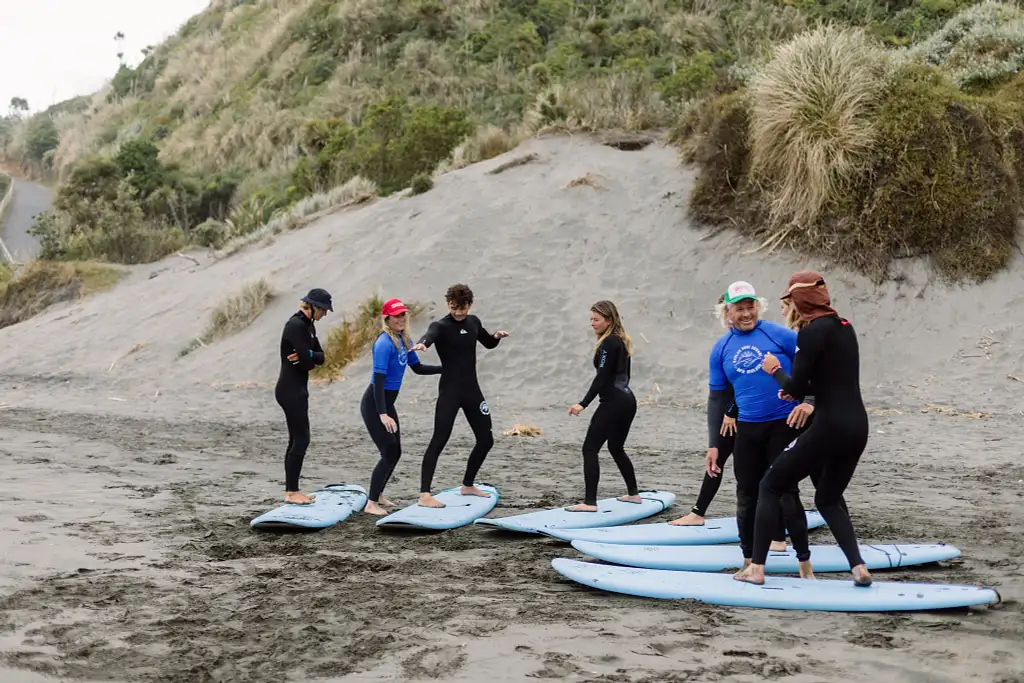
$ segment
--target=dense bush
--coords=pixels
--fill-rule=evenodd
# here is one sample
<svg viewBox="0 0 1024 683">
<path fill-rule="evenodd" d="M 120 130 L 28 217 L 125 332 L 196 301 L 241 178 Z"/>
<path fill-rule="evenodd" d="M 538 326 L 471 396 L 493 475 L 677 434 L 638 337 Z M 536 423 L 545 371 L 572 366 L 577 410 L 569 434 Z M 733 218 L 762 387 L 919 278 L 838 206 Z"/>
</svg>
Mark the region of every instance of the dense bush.
<svg viewBox="0 0 1024 683">
<path fill-rule="evenodd" d="M 893 258 L 930 255 L 938 269 L 951 279 L 984 279 L 1006 264 L 1012 253 L 1024 182 L 1024 105 L 1004 95 L 978 97 L 963 92 L 945 71 L 908 60 L 889 61 L 857 33 L 821 29 L 793 40 L 750 83 L 749 89 L 719 97 L 696 109 L 676 132 L 687 158 L 702 168 L 691 201 L 691 211 L 704 222 L 734 224 L 764 239 L 766 245 L 787 244 L 801 250 L 818 252 L 882 278 Z"/>
<path fill-rule="evenodd" d="M 431 106 L 411 106 L 404 98 L 393 96 L 369 108 L 365 117 L 356 129 L 340 119 L 315 120 L 307 125 L 304 135 L 304 145 L 308 155 L 300 159 L 292 173 L 293 197 L 296 198 L 339 185 L 358 174 L 376 183 L 383 196 L 407 187 L 417 174 L 430 173 L 439 162 L 447 158 L 461 141 L 474 130 L 465 113 L 455 108 Z"/>
</svg>

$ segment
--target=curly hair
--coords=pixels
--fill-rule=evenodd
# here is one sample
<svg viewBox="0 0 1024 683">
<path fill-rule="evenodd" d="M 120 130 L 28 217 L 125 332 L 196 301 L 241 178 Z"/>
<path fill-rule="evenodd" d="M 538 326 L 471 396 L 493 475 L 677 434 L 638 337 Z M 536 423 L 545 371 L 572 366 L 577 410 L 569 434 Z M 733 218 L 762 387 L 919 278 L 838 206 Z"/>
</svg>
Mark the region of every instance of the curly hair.
<svg viewBox="0 0 1024 683">
<path fill-rule="evenodd" d="M 453 304 L 457 308 L 461 308 L 472 305 L 474 300 L 473 293 L 470 287 L 465 284 L 460 283 L 449 286 L 445 294 L 445 298 L 448 303 Z"/>
</svg>

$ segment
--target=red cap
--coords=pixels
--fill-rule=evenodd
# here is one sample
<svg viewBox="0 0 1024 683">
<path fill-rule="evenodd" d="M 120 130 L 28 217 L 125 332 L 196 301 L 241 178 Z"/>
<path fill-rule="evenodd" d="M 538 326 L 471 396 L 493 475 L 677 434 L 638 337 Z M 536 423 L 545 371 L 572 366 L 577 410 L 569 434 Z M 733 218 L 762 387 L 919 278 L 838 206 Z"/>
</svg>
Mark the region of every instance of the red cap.
<svg viewBox="0 0 1024 683">
<path fill-rule="evenodd" d="M 382 314 L 385 316 L 395 316 L 408 311 L 408 309 L 400 299 L 394 298 L 384 303 L 382 310 Z"/>
</svg>

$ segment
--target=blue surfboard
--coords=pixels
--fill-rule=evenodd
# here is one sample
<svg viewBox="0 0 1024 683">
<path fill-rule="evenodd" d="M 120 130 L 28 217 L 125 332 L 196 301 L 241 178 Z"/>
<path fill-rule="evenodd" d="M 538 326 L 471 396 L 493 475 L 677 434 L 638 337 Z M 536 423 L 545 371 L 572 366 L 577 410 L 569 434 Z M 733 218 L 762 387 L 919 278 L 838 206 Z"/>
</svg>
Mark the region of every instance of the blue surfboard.
<svg viewBox="0 0 1024 683">
<path fill-rule="evenodd" d="M 917 583 L 875 580 L 870 587 L 856 587 L 852 579 L 808 579 L 768 576 L 762 586 L 736 581 L 731 574 L 660 570 L 597 564 L 564 558 L 554 558 L 551 566 L 560 574 L 581 584 L 608 591 L 636 596 L 666 599 L 691 599 L 706 603 L 729 606 L 798 610 L 863 612 L 941 609 L 989 604 L 1001 600 L 993 588 L 963 585 Z"/>
<path fill-rule="evenodd" d="M 415 527 L 434 530 L 447 530 L 467 525 L 490 512 L 498 503 L 500 496 L 498 489 L 490 484 L 477 484 L 478 488 L 490 494 L 487 498 L 473 495 L 464 496 L 460 492 L 460 487 L 445 489 L 434 497 L 445 504 L 445 508 L 431 508 L 414 504 L 383 517 L 376 522 L 376 526 L 385 528 L 406 527 Z"/>
<path fill-rule="evenodd" d="M 741 547 L 733 545 L 681 546 L 653 546 L 598 543 L 586 541 L 572 541 L 572 547 L 593 558 L 621 565 L 643 568 L 681 571 L 712 572 L 742 568 L 744 560 Z M 952 559 L 960 556 L 960 551 L 953 546 L 938 543 L 929 545 L 897 544 L 860 545 L 861 555 L 869 570 L 894 568 Z M 838 545 L 811 545 L 812 568 L 817 572 L 849 572 L 851 567 Z M 795 551 L 790 548 L 785 551 L 770 551 L 765 566 L 766 573 L 798 573 L 798 562 Z"/>
<path fill-rule="evenodd" d="M 739 542 L 737 517 L 706 519 L 703 526 L 678 526 L 667 523 L 640 524 L 625 526 L 611 526 L 587 529 L 571 528 L 543 528 L 540 532 L 563 541 L 573 541 L 577 540 L 604 543 L 639 545 L 703 545 Z M 805 511 L 809 530 L 825 525 L 824 520 L 817 511 Z"/>
<path fill-rule="evenodd" d="M 598 500 L 598 512 L 571 512 L 567 510 L 569 506 L 544 510 L 499 518 L 485 518 L 475 520 L 474 524 L 486 525 L 524 533 L 537 533 L 556 528 L 563 529 L 577 529 L 591 527 L 600 527 L 625 523 L 648 517 L 658 513 L 671 506 L 675 501 L 676 497 L 674 493 L 663 491 L 640 491 L 642 502 L 638 504 L 620 501 L 615 498 Z"/>
<path fill-rule="evenodd" d="M 316 496 L 313 503 L 306 505 L 286 503 L 253 519 L 250 526 L 255 529 L 324 529 L 346 520 L 355 511 L 362 510 L 368 499 L 365 489 L 358 485 L 333 484 L 311 493 Z"/>
</svg>

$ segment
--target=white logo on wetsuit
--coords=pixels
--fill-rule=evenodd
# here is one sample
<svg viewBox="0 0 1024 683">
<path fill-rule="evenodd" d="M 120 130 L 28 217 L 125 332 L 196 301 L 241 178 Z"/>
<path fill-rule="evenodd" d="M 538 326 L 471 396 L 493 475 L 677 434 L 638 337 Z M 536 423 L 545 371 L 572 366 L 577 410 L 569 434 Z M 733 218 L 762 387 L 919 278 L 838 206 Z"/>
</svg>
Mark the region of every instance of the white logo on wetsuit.
<svg viewBox="0 0 1024 683">
<path fill-rule="evenodd" d="M 487 401 L 482 401 L 479 407 L 481 414 L 485 415 L 489 415 L 489 408 L 486 402 Z"/>
<path fill-rule="evenodd" d="M 761 365 L 764 355 L 760 349 L 752 345 L 743 345 L 734 354 L 732 358 L 732 362 L 737 372 L 744 374 L 753 374 L 761 369 Z"/>
<path fill-rule="evenodd" d="M 465 329 L 461 329 L 460 334 L 464 334 L 462 335 L 468 334 L 467 330 Z"/>
</svg>

